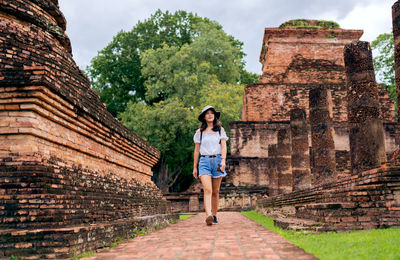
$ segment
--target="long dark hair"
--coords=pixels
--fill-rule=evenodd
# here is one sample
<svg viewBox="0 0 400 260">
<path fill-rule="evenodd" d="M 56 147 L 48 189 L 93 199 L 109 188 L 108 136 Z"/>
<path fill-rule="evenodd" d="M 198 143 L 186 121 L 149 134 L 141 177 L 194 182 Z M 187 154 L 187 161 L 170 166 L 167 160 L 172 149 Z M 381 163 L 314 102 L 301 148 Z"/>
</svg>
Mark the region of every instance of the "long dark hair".
<svg viewBox="0 0 400 260">
<path fill-rule="evenodd" d="M 221 124 L 219 120 L 217 118 L 214 112 L 213 113 L 214 115 L 213 126 L 212 130 L 215 131 L 219 131 L 221 128 Z M 207 127 L 208 126 L 206 121 L 203 116 L 202 122 L 200 128 L 200 130 L 201 132 L 205 130 Z"/>
</svg>

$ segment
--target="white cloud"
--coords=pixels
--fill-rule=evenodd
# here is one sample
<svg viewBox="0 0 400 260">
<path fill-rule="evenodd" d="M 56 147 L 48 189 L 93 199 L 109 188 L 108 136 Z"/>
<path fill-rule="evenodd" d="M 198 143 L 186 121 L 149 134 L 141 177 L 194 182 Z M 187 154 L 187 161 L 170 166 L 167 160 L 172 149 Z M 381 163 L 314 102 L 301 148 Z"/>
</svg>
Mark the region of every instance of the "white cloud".
<svg viewBox="0 0 400 260">
<path fill-rule="evenodd" d="M 364 33 L 360 40 L 372 42 L 377 36 L 382 33 L 388 33 L 392 32 L 392 22 L 391 7 L 393 3 L 392 1 L 380 1 L 382 2 L 377 2 L 366 5 L 357 5 L 347 16 L 340 20 L 338 20 L 342 28 L 357 29 L 363 29 Z"/>
<path fill-rule="evenodd" d="M 113 36 L 121 30 L 129 30 L 140 20 L 146 19 L 159 8 L 164 11 L 184 10 L 195 13 L 203 17 L 207 17 L 220 23 L 226 32 L 244 43 L 244 51 L 247 55 L 246 60 L 246 69 L 256 73 L 261 73 L 261 65 L 258 61 L 265 27 L 275 27 L 290 19 L 303 18 L 333 20 L 339 22 L 342 28 L 353 29 L 364 29 L 365 33 L 362 39 L 370 41 L 376 38 L 381 33 L 390 31 L 391 25 L 391 5 L 395 2 L 388 0 L 280 0 L 232 0 L 228 2 L 220 0 L 149 0 L 145 1 L 133 0 L 115 0 L 111 2 L 106 0 L 60 0 L 60 7 L 67 20 L 67 33 L 71 39 L 74 58 L 78 65 L 84 70 L 89 63 L 91 59 L 112 40 Z"/>
</svg>

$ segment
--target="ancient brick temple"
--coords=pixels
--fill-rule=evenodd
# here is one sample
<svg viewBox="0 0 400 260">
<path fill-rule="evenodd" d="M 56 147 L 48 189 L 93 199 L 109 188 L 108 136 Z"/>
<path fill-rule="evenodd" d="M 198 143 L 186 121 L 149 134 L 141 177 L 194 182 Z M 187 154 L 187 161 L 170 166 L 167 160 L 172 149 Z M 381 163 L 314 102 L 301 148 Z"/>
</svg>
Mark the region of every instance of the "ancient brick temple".
<svg viewBox="0 0 400 260">
<path fill-rule="evenodd" d="M 361 31 L 338 30 L 280 29 L 266 29 L 262 54 L 263 72 L 259 83 L 247 86 L 245 93 L 242 119 L 248 121 L 231 123 L 232 155 L 235 167 L 230 180 L 238 186 L 266 185 L 270 197 L 257 200 L 256 205 L 259 212 L 275 218 L 275 223 L 284 228 L 322 230 L 348 230 L 400 226 L 400 166 L 398 162 L 399 146 L 399 128 L 395 118 L 393 103 L 384 88 L 376 83 L 370 43 L 358 41 Z M 393 5 L 393 23 L 395 42 L 398 35 L 400 8 L 399 1 Z M 286 132 L 290 131 L 291 135 L 281 135 L 282 129 Z M 396 74 L 400 63 L 396 57 Z M 287 56 L 283 55 L 285 49 L 289 50 Z"/>
<path fill-rule="evenodd" d="M 331 137 L 329 149 L 325 148 L 324 154 L 329 153 L 336 163 L 328 167 L 335 170 L 335 174 L 326 176 L 319 179 L 325 181 L 336 179 L 336 175 L 345 176 L 350 173 L 349 140 L 346 91 L 346 82 L 343 51 L 344 46 L 359 39 L 362 34 L 362 30 L 299 28 L 292 28 L 289 22 L 283 24 L 278 28 L 266 28 L 260 58 L 263 73 L 257 84 L 250 84 L 245 88 L 244 101 L 242 112 L 242 121 L 231 123 L 231 156 L 232 172 L 226 180 L 236 186 L 266 186 L 270 191 L 270 195 L 275 194 L 280 188 L 274 176 L 276 171 L 294 171 L 295 179 L 302 188 L 311 186 L 313 179 L 304 180 L 301 176 L 303 171 L 322 171 L 318 166 L 322 161 L 319 157 L 321 152 L 318 148 L 319 133 L 312 134 L 311 129 L 317 129 L 319 123 L 325 123 L 324 131 L 327 126 Z M 394 103 L 383 86 L 379 86 L 377 95 L 381 108 L 380 118 L 384 121 L 386 151 L 389 155 L 399 146 L 395 142 L 394 130 L 395 126 L 395 112 Z M 290 129 L 291 113 L 294 109 L 304 109 L 306 121 L 312 120 L 316 125 L 305 125 L 303 137 L 296 137 L 297 132 L 292 134 L 293 141 L 298 143 L 298 147 L 291 151 L 279 141 L 279 130 L 283 128 Z M 311 158 L 304 161 L 299 161 L 299 149 L 304 149 L 301 153 Z M 325 97 L 321 104 L 314 104 L 312 100 L 321 95 Z M 281 142 L 290 142 L 290 135 L 283 136 Z M 286 158 L 284 163 L 281 158 L 275 164 L 275 157 Z M 287 186 L 284 191 L 292 191 Z M 318 21 L 307 21 L 311 24 Z M 314 89 L 314 93 L 309 92 Z"/>
<path fill-rule="evenodd" d="M 151 180 L 152 173 L 151 168 L 159 159 L 159 152 L 116 120 L 105 108 L 98 96 L 90 87 L 89 81 L 73 61 L 70 42 L 66 34 L 66 21 L 59 9 L 57 0 L 6 0 L 0 3 L 0 257 L 30 255 L 30 259 L 39 258 L 62 258 L 107 245 L 118 238 L 126 238 L 133 234 L 135 230 L 167 223 L 176 216 L 169 215 L 169 205 Z"/>
</svg>

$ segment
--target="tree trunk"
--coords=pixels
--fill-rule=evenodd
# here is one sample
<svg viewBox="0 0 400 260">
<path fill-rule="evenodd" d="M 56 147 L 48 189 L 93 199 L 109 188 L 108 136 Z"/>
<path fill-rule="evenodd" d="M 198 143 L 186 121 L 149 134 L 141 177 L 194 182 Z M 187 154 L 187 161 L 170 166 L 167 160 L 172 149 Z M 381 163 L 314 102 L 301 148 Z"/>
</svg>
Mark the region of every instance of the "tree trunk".
<svg viewBox="0 0 400 260">
<path fill-rule="evenodd" d="M 156 185 L 163 193 L 168 192 L 168 184 L 169 176 L 168 169 L 168 165 L 165 161 L 165 157 L 162 156 L 158 166 L 158 172 L 156 169 L 154 172 L 154 181 Z"/>
<path fill-rule="evenodd" d="M 153 178 L 156 185 L 163 193 L 165 193 L 169 192 L 170 187 L 172 187 L 176 182 L 178 180 L 184 166 L 187 163 L 192 159 L 192 155 L 190 153 L 177 167 L 172 173 L 169 173 L 168 169 L 168 165 L 165 161 L 165 157 L 162 156 L 162 157 L 159 164 L 158 171 L 154 171 L 154 178 Z"/>
</svg>

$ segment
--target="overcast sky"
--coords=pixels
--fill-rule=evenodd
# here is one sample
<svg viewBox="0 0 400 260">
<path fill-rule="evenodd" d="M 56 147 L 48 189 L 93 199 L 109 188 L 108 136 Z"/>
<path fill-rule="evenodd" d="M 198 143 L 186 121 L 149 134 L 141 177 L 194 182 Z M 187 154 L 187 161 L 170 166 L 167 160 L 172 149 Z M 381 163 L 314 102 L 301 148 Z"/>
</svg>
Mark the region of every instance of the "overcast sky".
<svg viewBox="0 0 400 260">
<path fill-rule="evenodd" d="M 207 17 L 220 23 L 225 31 L 244 43 L 244 51 L 247 55 L 246 60 L 246 70 L 261 74 L 261 65 L 258 60 L 261 49 L 264 27 L 276 27 L 288 20 L 301 18 L 331 20 L 338 22 L 342 29 L 364 29 L 364 34 L 360 40 L 373 41 L 379 34 L 392 32 L 391 7 L 396 0 L 232 0 L 228 1 L 216 0 L 86 0 L 59 0 L 60 8 L 67 20 L 67 33 L 71 40 L 74 59 L 81 69 L 85 69 L 93 57 L 111 41 L 113 36 L 121 30 L 128 31 L 138 22 L 148 18 L 158 9 L 172 11 L 183 10 L 195 13 L 202 17 Z"/>
</svg>

